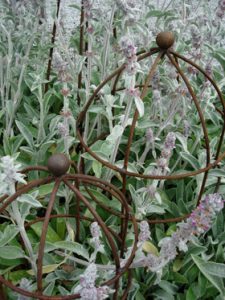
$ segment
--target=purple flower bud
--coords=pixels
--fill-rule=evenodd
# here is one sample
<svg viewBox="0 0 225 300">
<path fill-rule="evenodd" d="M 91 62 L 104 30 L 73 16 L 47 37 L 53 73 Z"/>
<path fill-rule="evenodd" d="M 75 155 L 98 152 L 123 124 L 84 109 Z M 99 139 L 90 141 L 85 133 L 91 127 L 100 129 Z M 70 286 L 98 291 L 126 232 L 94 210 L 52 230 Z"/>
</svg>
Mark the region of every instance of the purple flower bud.
<svg viewBox="0 0 225 300">
<path fill-rule="evenodd" d="M 123 55 L 128 59 L 132 59 L 135 55 L 136 57 L 136 52 L 137 48 L 134 45 L 133 41 L 127 37 L 123 37 L 120 42 L 121 49 L 123 53 Z"/>
<path fill-rule="evenodd" d="M 127 0 L 127 5 L 131 8 L 135 8 L 135 6 L 137 2 L 136 0 Z"/>
<path fill-rule="evenodd" d="M 190 125 L 188 121 L 186 120 L 184 120 L 183 124 L 184 122 L 184 129 L 183 133 L 185 137 L 188 137 L 190 133 Z"/>
<path fill-rule="evenodd" d="M 179 86 L 176 90 L 176 92 L 182 95 L 183 96 L 188 96 L 189 94 L 188 89 L 187 88 L 183 86 Z"/>
<path fill-rule="evenodd" d="M 94 237 L 89 241 L 94 244 L 95 250 L 99 250 L 102 244 L 100 239 L 101 235 L 100 227 L 99 226 L 97 222 L 93 222 L 91 225 L 91 229 L 90 227 L 92 237 Z"/>
<path fill-rule="evenodd" d="M 140 97 L 140 93 L 139 89 L 135 88 L 128 88 L 130 89 L 126 89 L 125 91 L 127 95 L 135 97 Z"/>
<path fill-rule="evenodd" d="M 63 123 L 58 123 L 57 127 L 58 131 L 62 138 L 63 137 L 69 136 L 69 129 L 67 125 Z"/>
<path fill-rule="evenodd" d="M 151 84 L 152 82 L 152 88 L 153 90 L 158 89 L 159 89 L 160 77 L 159 72 L 156 71 L 153 76 L 152 79 Z"/>
<path fill-rule="evenodd" d="M 188 66 L 188 72 L 193 75 L 197 75 L 199 71 L 194 67 L 192 66 Z"/>
<path fill-rule="evenodd" d="M 142 243 L 148 240 L 149 239 L 150 239 L 151 234 L 150 232 L 149 225 L 147 221 L 141 221 L 140 224 L 140 232 L 138 238 L 139 243 Z"/>
<path fill-rule="evenodd" d="M 190 27 L 190 31 L 191 33 L 192 39 L 198 39 L 200 36 L 200 32 L 197 26 L 193 25 Z"/>
<path fill-rule="evenodd" d="M 159 257 L 151 253 L 149 253 L 146 258 L 144 263 L 149 269 L 150 270 L 154 272 L 155 271 L 157 271 L 161 269 L 161 265 L 162 261 L 161 262 L 161 257 Z"/>
<path fill-rule="evenodd" d="M 167 159 L 163 158 L 165 157 L 160 157 L 157 161 L 157 166 L 160 168 L 165 169 L 167 166 Z"/>
<path fill-rule="evenodd" d="M 103 300 L 108 298 L 110 292 L 111 293 L 115 291 L 111 290 L 108 286 L 95 287 L 95 283 L 97 276 L 97 268 L 95 264 L 91 263 L 86 269 L 83 275 L 80 276 L 80 285 L 78 286 L 80 294 L 81 300 L 91 300 L 89 299 L 96 300 Z"/>
<path fill-rule="evenodd" d="M 209 63 L 205 66 L 205 72 L 208 74 L 206 75 L 212 76 L 212 65 L 213 64 Z"/>
<path fill-rule="evenodd" d="M 61 94 L 65 97 L 69 95 L 70 91 L 70 89 L 66 88 L 62 88 L 60 92 L 61 92 Z"/>
<path fill-rule="evenodd" d="M 152 185 L 147 186 L 146 189 L 146 190 L 148 194 L 151 198 L 154 198 L 156 193 L 156 187 L 155 186 L 151 184 Z"/>
<path fill-rule="evenodd" d="M 97 269 L 95 264 L 93 263 L 91 263 L 86 269 L 83 275 L 80 276 L 80 283 L 82 287 L 87 288 L 93 288 L 95 286 L 95 282 L 97 277 Z"/>
<path fill-rule="evenodd" d="M 126 19 L 128 22 L 128 26 L 132 25 L 137 19 L 137 13 L 138 9 L 136 7 L 138 3 L 137 1 L 133 0 L 116 0 L 116 3 L 118 7 L 123 13 L 126 17 Z"/>
<path fill-rule="evenodd" d="M 168 238 L 163 238 L 159 243 L 160 248 L 161 246 L 160 252 L 160 256 L 161 256 L 163 260 L 168 261 L 172 260 L 176 257 L 177 253 L 176 249 L 176 245 L 173 240 L 172 238 L 166 237 Z"/>
<path fill-rule="evenodd" d="M 218 7 L 216 11 L 216 15 L 217 17 L 222 19 L 224 15 L 224 11 L 220 9 L 222 8 Z"/>
<path fill-rule="evenodd" d="M 90 24 L 86 30 L 89 35 L 90 33 L 90 35 L 94 33 L 94 29 L 93 25 Z M 86 51 L 86 55 L 88 56 L 87 53 Z M 91 52 L 92 56 L 93 56 L 93 55 Z"/>
<path fill-rule="evenodd" d="M 163 149 L 161 153 L 161 156 L 166 159 L 167 159 L 171 156 L 171 152 L 172 153 L 170 149 Z"/>
<path fill-rule="evenodd" d="M 202 51 L 201 50 L 200 45 L 196 45 L 195 49 L 193 49 L 190 53 L 190 54 L 192 57 L 192 59 L 197 59 L 195 60 L 201 59 L 202 55 Z M 189 94 L 187 87 L 186 89 Z M 194 48 L 194 45 L 193 46 Z"/>
<path fill-rule="evenodd" d="M 153 95 L 151 96 L 153 96 L 153 100 L 156 102 L 159 102 L 161 98 L 161 94 L 159 90 L 158 89 L 154 89 L 153 91 Z"/>
<path fill-rule="evenodd" d="M 200 205 L 192 212 L 190 216 L 187 220 L 187 222 L 192 228 L 192 233 L 198 235 L 206 231 L 211 227 L 214 216 L 215 217 L 216 213 L 220 211 L 224 206 L 224 201 L 220 195 L 216 193 L 217 194 L 210 194 L 206 196 L 201 201 Z"/>
<path fill-rule="evenodd" d="M 136 62 L 130 62 L 132 63 L 127 63 L 125 67 L 125 69 L 128 75 L 135 75 L 137 71 L 138 65 Z"/>
<path fill-rule="evenodd" d="M 93 16 L 93 13 L 90 11 L 86 10 L 84 14 L 85 18 L 90 20 Z"/>
<path fill-rule="evenodd" d="M 224 11 L 225 9 L 225 0 L 220 0 L 218 4 L 218 5 L 220 8 L 220 9 Z"/>
<path fill-rule="evenodd" d="M 151 143 L 154 142 L 154 136 L 153 132 L 151 128 L 148 128 L 146 131 L 146 138 L 147 142 Z"/>
<path fill-rule="evenodd" d="M 112 293 L 113 291 L 114 290 L 109 290 L 111 289 L 107 286 L 103 286 L 98 288 L 97 289 L 97 299 L 100 300 L 108 299 L 109 297 L 109 293 Z"/>
<path fill-rule="evenodd" d="M 171 150 L 175 148 L 175 143 L 176 137 L 174 133 L 173 132 L 169 132 L 171 133 L 168 133 L 165 140 L 164 147 L 166 149 Z"/>
<path fill-rule="evenodd" d="M 97 222 L 93 222 L 91 225 L 90 231 L 91 230 L 92 237 L 100 237 L 101 231 L 100 233 L 100 228 Z"/>
<path fill-rule="evenodd" d="M 83 288 L 80 293 L 81 299 L 82 300 L 90 300 L 90 299 L 94 300 L 98 300 L 97 289 L 96 287 L 91 287 L 93 288 Z"/>
<path fill-rule="evenodd" d="M 154 255 L 150 253 L 142 258 L 138 257 L 139 266 L 148 267 L 151 271 L 156 272 L 162 269 L 165 265 L 176 257 L 177 253 L 177 249 L 186 252 L 188 248 L 187 247 L 187 242 L 190 241 L 193 235 L 199 235 L 203 233 L 209 229 L 212 225 L 213 220 L 218 212 L 224 207 L 224 201 L 220 195 L 216 193 L 217 194 L 210 194 L 206 196 L 201 201 L 197 208 L 192 212 L 189 218 L 184 222 L 178 224 L 178 229 L 173 233 L 171 237 L 166 237 L 162 239 L 159 243 L 160 249 L 161 247 L 159 256 Z M 141 233 L 145 231 L 148 225 L 149 224 L 143 223 L 142 225 L 140 224 Z"/>
<path fill-rule="evenodd" d="M 87 57 L 94 57 L 94 55 L 93 51 L 86 51 L 85 54 Z"/>
<path fill-rule="evenodd" d="M 83 7 L 84 5 L 85 10 L 90 10 L 91 9 L 93 5 L 92 1 L 88 0 L 84 0 L 83 3 Z"/>
</svg>

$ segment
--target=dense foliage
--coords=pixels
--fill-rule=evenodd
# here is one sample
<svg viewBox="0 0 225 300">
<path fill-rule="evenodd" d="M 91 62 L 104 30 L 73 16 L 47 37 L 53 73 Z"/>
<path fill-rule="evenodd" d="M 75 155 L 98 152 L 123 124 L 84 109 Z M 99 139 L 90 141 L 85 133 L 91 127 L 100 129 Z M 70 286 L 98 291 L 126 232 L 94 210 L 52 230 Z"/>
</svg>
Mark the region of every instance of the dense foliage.
<svg viewBox="0 0 225 300">
<path fill-rule="evenodd" d="M 56 6 L 51 13 L 52 20 L 46 19 L 45 6 L 35 1 L 16 1 L 0 0 L 0 139 L 0 162 L 1 195 L 12 195 L 16 189 L 15 183 L 22 184 L 47 175 L 43 172 L 33 171 L 26 177 L 18 172 L 23 168 L 32 165 L 46 165 L 49 157 L 55 153 L 64 153 L 75 162 L 80 172 L 100 178 L 123 190 L 121 174 L 105 167 L 82 149 L 76 134 L 77 117 L 98 85 L 119 66 L 125 63 L 126 67 L 117 84 L 117 91 L 113 90 L 114 81 L 109 81 L 100 91 L 97 98 L 88 109 L 82 129 L 84 140 L 101 159 L 122 167 L 132 119 L 136 107 L 139 114 L 129 157 L 128 170 L 136 173 L 161 175 L 178 174 L 205 168 L 207 156 L 204 135 L 195 105 L 187 88 L 168 59 L 162 59 L 155 73 L 143 102 L 140 98 L 143 84 L 156 55 L 138 62 L 138 54 L 156 46 L 155 37 L 160 31 L 172 31 L 175 35 L 174 49 L 202 67 L 217 83 L 225 96 L 225 1 L 174 0 L 169 1 L 121 0 L 83 0 L 84 19 L 81 25 L 84 31 L 83 49 L 80 48 L 80 28 L 76 27 L 68 33 L 65 29 L 66 20 L 64 15 L 57 16 Z M 219 167 L 209 171 L 202 198 L 198 199 L 204 174 L 177 180 L 141 180 L 135 177 L 128 177 L 125 193 L 135 217 L 139 220 L 139 238 L 136 256 L 131 266 L 133 279 L 128 299 L 154 299 L 177 300 L 210 299 L 223 300 L 225 295 L 224 277 L 225 223 L 223 205 L 225 197 L 225 179 L 224 160 L 220 161 Z M 43 271 L 44 275 L 43 286 L 46 295 L 67 295 L 78 292 L 82 299 L 105 299 L 112 296 L 115 287 L 98 286 L 102 282 L 111 278 L 115 268 L 110 247 L 98 223 L 86 221 L 81 223 L 80 240 L 76 241 L 76 221 L 71 218 L 58 218 L 50 221 L 46 242 Z M 29 193 L 22 195 L 0 215 L 0 274 L 25 290 L 36 291 L 36 263 L 42 223 L 36 223 L 26 229 L 26 224 L 38 217 L 44 217 L 53 186 L 52 183 L 35 188 Z M 180 67 L 188 77 L 203 112 L 209 137 L 210 157 L 212 161 L 218 156 L 217 148 L 223 128 L 224 114 L 216 92 L 203 75 L 191 66 L 180 62 Z M 60 185 L 52 214 L 74 214 L 76 210 L 74 194 L 66 185 Z M 120 220 L 97 205 L 83 186 L 81 190 L 107 225 L 118 234 L 120 229 Z M 117 200 L 93 186 L 90 190 L 100 203 L 106 203 L 116 212 L 121 213 Z M 180 217 L 192 213 L 185 221 L 148 225 L 147 220 Z M 134 241 L 133 226 L 129 225 L 126 242 L 127 250 L 123 258 L 125 262 Z M 71 6 L 71 14 L 79 18 L 81 7 L 80 0 Z M 6 288 L 7 299 L 29 299 Z M 126 275 L 122 278 L 118 296 L 118 300 L 128 279 Z M 82 214 L 87 218 L 92 216 L 85 205 L 81 205 Z M 56 39 L 53 45 L 51 22 L 56 24 Z M 52 66 L 48 69 L 52 47 L 53 51 Z M 225 150 L 223 139 L 220 154 Z M 72 167 L 69 173 L 75 173 Z"/>
</svg>

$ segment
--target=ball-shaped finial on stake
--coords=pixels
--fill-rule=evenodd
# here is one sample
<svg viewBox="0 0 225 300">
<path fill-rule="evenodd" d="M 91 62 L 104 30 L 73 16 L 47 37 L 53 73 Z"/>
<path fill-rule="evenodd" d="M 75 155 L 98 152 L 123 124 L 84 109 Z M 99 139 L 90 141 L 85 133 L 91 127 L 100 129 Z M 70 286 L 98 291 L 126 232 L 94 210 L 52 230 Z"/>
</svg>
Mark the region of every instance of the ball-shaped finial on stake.
<svg viewBox="0 0 225 300">
<path fill-rule="evenodd" d="M 51 156 L 48 160 L 47 165 L 48 169 L 54 176 L 58 177 L 64 175 L 68 170 L 70 166 L 70 162 L 66 155 L 61 153 L 57 154 L 55 154 Z"/>
<path fill-rule="evenodd" d="M 174 43 L 175 39 L 174 34 L 171 32 L 162 32 L 158 34 L 156 38 L 156 42 L 159 47 L 159 48 L 163 49 L 167 49 L 171 47 Z"/>
</svg>

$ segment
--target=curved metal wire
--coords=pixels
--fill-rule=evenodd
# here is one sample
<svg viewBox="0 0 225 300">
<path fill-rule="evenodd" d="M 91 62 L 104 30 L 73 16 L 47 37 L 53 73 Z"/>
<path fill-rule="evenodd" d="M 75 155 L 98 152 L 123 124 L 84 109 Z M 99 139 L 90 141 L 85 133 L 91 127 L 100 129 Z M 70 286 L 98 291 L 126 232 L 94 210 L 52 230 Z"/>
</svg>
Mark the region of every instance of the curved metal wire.
<svg viewBox="0 0 225 300">
<path fill-rule="evenodd" d="M 80 297 L 78 293 L 68 296 L 47 296 L 43 294 L 43 288 L 42 284 L 43 280 L 43 260 L 48 226 L 50 219 L 61 217 L 77 218 L 77 215 L 62 214 L 60 215 L 52 215 L 53 207 L 56 199 L 56 195 L 59 188 L 60 184 L 64 183 L 76 196 L 92 214 L 93 218 L 89 218 L 79 215 L 79 220 L 97 221 L 102 230 L 105 235 L 112 252 L 115 263 L 115 273 L 112 278 L 100 284 L 103 285 L 113 285 L 118 288 L 120 278 L 124 273 L 129 271 L 129 267 L 133 260 L 137 249 L 138 235 L 138 229 L 137 222 L 131 211 L 126 199 L 121 191 L 113 185 L 102 180 L 94 177 L 82 174 L 66 174 L 59 177 L 50 176 L 46 178 L 34 180 L 27 184 L 17 187 L 15 194 L 9 197 L 5 195 L 1 199 L 2 206 L 0 208 L 0 212 L 2 212 L 14 201 L 20 196 L 43 184 L 55 182 L 51 192 L 49 201 L 44 218 L 38 218 L 26 224 L 24 228 L 29 228 L 31 225 L 41 221 L 43 222 L 37 258 L 37 292 L 30 292 L 22 289 L 16 286 L 2 276 L 0 276 L 0 283 L 22 295 L 38 299 L 46 300 L 51 299 L 61 300 L 68 299 L 76 299 Z M 123 232 L 122 236 L 120 236 L 114 231 L 108 227 L 87 198 L 82 193 L 80 189 L 81 186 L 83 186 L 92 200 L 105 210 L 113 214 L 117 217 L 131 223 L 133 227 L 134 236 L 134 240 L 130 255 L 125 265 L 121 266 L 120 261 L 120 257 L 118 250 L 122 253 L 126 250 L 125 244 L 126 232 Z M 93 186 L 104 191 L 119 201 L 120 205 L 124 208 L 124 215 L 121 217 L 120 213 L 104 204 L 100 203 L 94 196 L 89 189 L 89 186 Z M 25 173 L 36 170 L 45 171 L 49 170 L 38 165 L 37 167 L 29 167 L 23 170 Z M 75 181 L 76 185 L 73 184 Z"/>
<path fill-rule="evenodd" d="M 128 171 L 127 168 L 129 159 L 129 155 L 133 138 L 136 123 L 139 115 L 137 109 L 135 111 L 129 133 L 124 159 L 123 169 L 101 158 L 89 148 L 91 147 L 84 142 L 82 135 L 82 126 L 86 112 L 95 99 L 98 94 L 108 81 L 109 82 L 112 78 L 116 77 L 111 94 L 115 94 L 117 88 L 116 88 L 119 78 L 126 67 L 123 65 L 118 68 L 99 85 L 89 99 L 83 110 L 78 117 L 77 128 L 77 136 L 83 148 L 94 158 L 106 167 L 120 173 L 123 179 L 123 191 L 125 194 L 126 186 L 126 178 L 127 176 L 145 179 L 168 180 L 178 180 L 204 173 L 200 192 L 198 198 L 198 202 L 202 195 L 205 185 L 207 179 L 207 175 L 209 170 L 218 166 L 219 162 L 225 158 L 225 152 L 220 153 L 225 131 L 225 121 L 223 122 L 223 126 L 214 162 L 210 162 L 210 151 L 209 140 L 206 123 L 204 119 L 203 113 L 199 104 L 196 96 L 187 78 L 177 63 L 177 59 L 181 59 L 197 68 L 210 82 L 216 90 L 223 108 L 223 116 L 225 111 L 225 104 L 221 93 L 218 87 L 211 77 L 200 67 L 191 61 L 171 50 L 161 50 L 158 48 L 154 48 L 138 57 L 138 62 L 158 52 L 160 53 L 154 64 L 152 66 L 149 72 L 150 80 L 154 72 L 159 62 L 161 57 L 167 56 L 177 71 L 179 76 L 182 78 L 188 89 L 191 95 L 198 113 L 203 130 L 206 147 L 206 166 L 197 170 L 184 173 L 165 175 L 150 175 L 132 172 Z M 143 87 L 141 98 L 145 98 L 146 91 L 150 81 L 148 79 Z M 175 59 L 170 55 L 174 55 Z"/>
<path fill-rule="evenodd" d="M 50 220 L 51 212 L 52 212 L 56 197 L 57 192 L 59 188 L 60 183 L 62 179 L 60 178 L 58 179 L 56 179 L 53 189 L 51 193 L 49 203 L 45 214 L 45 218 L 43 224 L 42 229 L 39 246 L 37 260 L 37 292 L 41 294 L 42 294 L 42 285 L 43 267 L 43 263 L 44 251 L 47 233 L 49 221 Z"/>
</svg>

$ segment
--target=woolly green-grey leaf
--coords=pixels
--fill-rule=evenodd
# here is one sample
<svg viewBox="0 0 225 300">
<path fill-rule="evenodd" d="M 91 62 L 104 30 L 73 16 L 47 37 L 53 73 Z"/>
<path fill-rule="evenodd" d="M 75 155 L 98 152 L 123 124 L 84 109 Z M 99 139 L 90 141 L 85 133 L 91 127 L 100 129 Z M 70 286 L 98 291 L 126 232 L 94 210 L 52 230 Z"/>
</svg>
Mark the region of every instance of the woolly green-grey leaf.
<svg viewBox="0 0 225 300">
<path fill-rule="evenodd" d="M 216 263 L 205 262 L 205 261 L 198 256 L 194 255 L 191 255 L 192 258 L 194 262 L 201 272 L 213 285 L 222 295 L 225 295 L 225 288 L 223 282 L 221 278 L 221 274 L 225 275 L 224 274 L 224 269 L 220 269 L 220 271 L 216 271 L 215 266 L 216 268 Z M 209 269 L 213 266 L 211 265 L 214 264 L 213 268 L 213 272 Z M 217 264 L 220 265 L 221 268 L 221 264 Z"/>
</svg>

